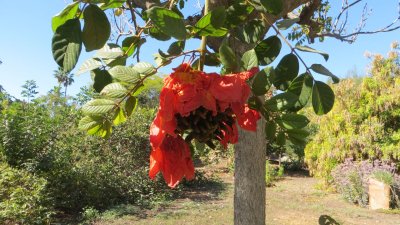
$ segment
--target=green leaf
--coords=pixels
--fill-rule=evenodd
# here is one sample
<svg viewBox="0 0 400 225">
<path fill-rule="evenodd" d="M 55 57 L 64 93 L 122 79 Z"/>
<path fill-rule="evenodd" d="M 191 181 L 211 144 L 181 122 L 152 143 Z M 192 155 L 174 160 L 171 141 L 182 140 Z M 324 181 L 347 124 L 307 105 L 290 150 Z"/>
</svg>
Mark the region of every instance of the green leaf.
<svg viewBox="0 0 400 225">
<path fill-rule="evenodd" d="M 90 116 L 84 116 L 79 122 L 78 129 L 83 130 L 88 130 L 93 128 L 101 124 L 102 122 L 102 117 Z"/>
<path fill-rule="evenodd" d="M 118 8 L 122 6 L 123 6 L 124 3 L 126 3 L 126 0 L 106 0 L 108 1 L 104 1 L 106 2 L 99 5 L 102 10 L 104 10 L 112 8 Z"/>
<path fill-rule="evenodd" d="M 79 8 L 79 2 L 73 2 L 65 7 L 60 13 L 52 17 L 52 29 L 54 33 L 58 27 L 62 25 L 67 21 L 74 18 L 78 12 Z"/>
<path fill-rule="evenodd" d="M 301 109 L 306 106 L 312 94 L 312 90 L 314 81 L 313 77 L 309 74 L 308 73 L 304 73 L 293 80 L 288 89 L 289 92 L 293 93 L 299 97 L 298 101 L 296 103 L 293 108 L 294 111 L 297 111 Z"/>
<path fill-rule="evenodd" d="M 134 68 L 125 66 L 115 66 L 109 70 L 109 72 L 113 78 L 114 78 L 122 82 L 124 82 L 130 84 L 134 84 L 140 81 L 140 76 L 139 74 Z"/>
<path fill-rule="evenodd" d="M 259 96 L 266 94 L 269 89 L 271 86 L 270 77 L 273 76 L 274 70 L 272 67 L 267 67 L 265 68 L 256 74 L 252 84 L 252 86 L 251 88 L 254 95 Z"/>
<path fill-rule="evenodd" d="M 127 90 L 122 84 L 118 83 L 111 83 L 104 87 L 100 93 L 100 94 L 110 98 L 120 98 L 124 97 L 127 93 Z"/>
<path fill-rule="evenodd" d="M 157 28 L 162 32 L 179 40 L 185 40 L 186 38 L 186 30 L 184 22 L 181 16 L 173 11 L 165 8 L 155 6 L 157 7 L 155 7 L 150 8 L 147 12 L 147 13 L 149 17 Z"/>
<path fill-rule="evenodd" d="M 112 100 L 104 99 L 93 99 L 85 104 L 82 108 L 82 112 L 87 115 L 95 115 L 100 116 L 98 115 L 103 115 L 109 112 L 114 108 L 115 104 L 116 103 Z"/>
<path fill-rule="evenodd" d="M 308 46 L 306 46 L 296 45 L 295 48 L 301 51 L 306 52 L 316 53 L 322 55 L 326 61 L 329 59 L 329 54 L 326 53 L 321 51 L 316 50 Z"/>
<path fill-rule="evenodd" d="M 225 7 L 218 7 L 208 13 L 199 20 L 194 26 L 194 27 L 193 31 L 199 35 L 200 36 L 211 36 L 218 37 L 223 36 L 227 33 L 227 29 L 222 27 L 224 24 L 226 17 Z"/>
<path fill-rule="evenodd" d="M 286 136 L 284 132 L 280 131 L 281 132 L 278 132 L 276 139 L 276 144 L 280 146 L 284 146 L 286 142 Z"/>
<path fill-rule="evenodd" d="M 334 104 L 335 97 L 333 92 L 329 85 L 326 84 L 320 81 L 315 81 L 313 88 L 312 97 L 312 103 L 314 111 L 317 115 L 322 115 L 328 113 L 332 108 Z"/>
<path fill-rule="evenodd" d="M 283 9 L 283 1 L 281 0 L 259 0 L 262 5 L 263 5 L 267 12 L 272 14 L 277 15 L 281 13 Z"/>
<path fill-rule="evenodd" d="M 79 19 L 70 19 L 62 25 L 58 27 L 52 39 L 52 49 L 53 57 L 58 65 L 62 68 L 65 73 L 70 73 L 76 65 L 82 48 L 81 29 Z"/>
<path fill-rule="evenodd" d="M 282 46 L 281 40 L 276 36 L 272 36 L 260 42 L 255 48 L 255 49 L 260 65 L 267 65 L 273 62 L 279 54 Z"/>
<path fill-rule="evenodd" d="M 166 41 L 172 38 L 168 35 L 164 33 L 156 27 L 152 27 L 144 31 L 148 32 L 149 35 L 154 38 L 160 41 Z"/>
<path fill-rule="evenodd" d="M 170 46 L 167 52 L 168 52 L 169 55 L 174 56 L 181 54 L 184 50 L 185 46 L 185 41 L 175 41 L 177 42 L 173 42 Z"/>
<path fill-rule="evenodd" d="M 112 131 L 112 124 L 109 120 L 103 119 L 101 124 L 98 125 L 88 130 L 88 134 L 93 135 L 97 135 L 104 138 L 108 138 L 110 135 Z"/>
<path fill-rule="evenodd" d="M 277 129 L 277 124 L 275 122 L 271 121 L 267 121 L 265 126 L 265 130 L 266 136 L 268 141 L 272 141 L 275 140 L 275 137 Z"/>
<path fill-rule="evenodd" d="M 297 75 L 299 71 L 299 62 L 297 56 L 291 53 L 283 57 L 277 66 L 275 70 L 275 75 L 274 86 L 279 89 L 282 90 L 286 90 L 289 86 L 291 82 Z"/>
<path fill-rule="evenodd" d="M 103 47 L 106 43 L 111 33 L 111 28 L 110 24 L 106 15 L 97 5 L 93 4 L 89 4 L 85 9 L 83 13 L 84 19 L 84 27 L 82 33 L 82 38 L 87 52 L 99 49 Z"/>
<path fill-rule="evenodd" d="M 283 114 L 278 120 L 279 123 L 283 128 L 288 129 L 300 129 L 308 125 L 309 121 L 310 122 L 307 117 L 303 115 L 290 113 L 291 114 Z"/>
<path fill-rule="evenodd" d="M 233 72 L 238 70 L 239 66 L 238 61 L 233 50 L 229 47 L 227 39 L 224 39 L 219 49 L 220 60 L 225 67 L 227 72 Z"/>
<path fill-rule="evenodd" d="M 131 37 L 126 37 L 122 42 L 122 49 L 124 52 L 128 57 L 132 56 L 135 51 L 137 47 L 140 42 L 140 38 L 136 36 L 129 36 Z"/>
<path fill-rule="evenodd" d="M 264 106 L 266 110 L 274 111 L 283 111 L 290 108 L 294 106 L 298 99 L 298 96 L 297 96 L 292 93 L 288 92 L 283 92 L 285 93 L 281 93 L 274 96 L 270 99 L 265 102 Z"/>
<path fill-rule="evenodd" d="M 139 74 L 148 75 L 154 74 L 156 71 L 153 65 L 149 63 L 145 62 L 139 62 L 133 66 L 133 69 L 137 71 Z"/>
<path fill-rule="evenodd" d="M 306 139 L 309 135 L 309 132 L 303 129 L 290 129 L 292 130 L 287 130 L 285 131 L 288 136 L 289 140 L 293 143 L 298 145 L 302 145 L 306 144 Z"/>
<path fill-rule="evenodd" d="M 107 43 L 109 44 L 107 44 L 99 50 L 96 53 L 94 57 L 103 59 L 116 59 L 121 57 L 124 55 L 124 51 L 121 48 L 121 47 L 115 44 Z"/>
<path fill-rule="evenodd" d="M 286 30 L 292 26 L 294 24 L 300 21 L 300 18 L 298 17 L 290 19 L 286 19 L 279 21 L 276 23 L 278 28 L 281 30 Z"/>
<path fill-rule="evenodd" d="M 131 116 L 132 112 L 134 111 L 136 107 L 138 102 L 136 97 L 132 96 L 130 96 L 126 101 L 125 107 L 126 113 L 126 114 L 128 117 Z"/>
<path fill-rule="evenodd" d="M 90 58 L 84 62 L 76 73 L 76 75 L 79 75 L 93 70 L 101 67 L 102 65 L 101 61 L 98 59 L 94 58 Z"/>
<path fill-rule="evenodd" d="M 112 82 L 112 77 L 107 70 L 104 70 L 96 69 L 90 72 L 93 76 L 93 78 L 94 82 L 93 87 L 97 93 L 100 93 L 104 87 Z"/>
<path fill-rule="evenodd" d="M 124 110 L 120 108 L 118 108 L 115 113 L 113 119 L 113 124 L 117 126 L 118 125 L 125 122 L 126 120 L 126 116 Z"/>
<path fill-rule="evenodd" d="M 235 33 L 237 33 L 237 37 L 242 41 L 250 44 L 255 43 L 261 39 L 265 33 L 266 30 L 265 25 L 261 20 L 252 20 L 236 28 Z"/>
<path fill-rule="evenodd" d="M 311 69 L 315 72 L 316 72 L 320 74 L 328 76 L 332 78 L 333 83 L 337 83 L 341 80 L 338 77 L 333 74 L 326 68 L 323 65 L 319 64 L 311 64 L 313 65 L 309 68 Z"/>
<path fill-rule="evenodd" d="M 243 54 L 242 59 L 242 69 L 245 71 L 247 71 L 253 68 L 254 67 L 258 67 L 258 59 L 256 53 L 254 49 L 251 49 Z"/>
</svg>

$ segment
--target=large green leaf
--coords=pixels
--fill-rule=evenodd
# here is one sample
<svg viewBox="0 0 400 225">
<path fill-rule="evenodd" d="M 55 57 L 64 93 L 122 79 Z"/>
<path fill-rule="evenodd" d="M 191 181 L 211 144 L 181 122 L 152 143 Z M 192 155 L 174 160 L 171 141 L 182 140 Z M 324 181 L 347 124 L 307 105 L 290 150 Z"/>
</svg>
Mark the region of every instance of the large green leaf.
<svg viewBox="0 0 400 225">
<path fill-rule="evenodd" d="M 289 28 L 294 24 L 300 21 L 300 18 L 298 17 L 290 19 L 286 19 L 279 21 L 276 23 L 278 28 L 282 30 L 285 30 Z"/>
<path fill-rule="evenodd" d="M 125 107 L 126 113 L 126 114 L 128 117 L 131 116 L 132 113 L 136 107 L 138 102 L 136 97 L 132 96 L 130 96 L 126 101 Z"/>
<path fill-rule="evenodd" d="M 109 72 L 113 78 L 114 78 L 122 82 L 128 83 L 129 84 L 133 84 L 137 83 L 140 79 L 140 75 L 139 74 L 134 68 L 126 66 L 115 66 L 109 70 Z"/>
<path fill-rule="evenodd" d="M 305 73 L 297 77 L 293 81 L 290 85 L 288 89 L 289 92 L 293 93 L 299 97 L 298 101 L 296 103 L 293 108 L 293 111 L 297 111 L 301 109 L 306 106 L 312 94 L 313 85 L 314 81 L 313 77 L 309 74 Z"/>
<path fill-rule="evenodd" d="M 108 138 L 111 134 L 112 130 L 112 123 L 107 119 L 103 119 L 100 124 L 88 130 L 88 134 L 93 135 L 97 135 L 104 138 Z"/>
<path fill-rule="evenodd" d="M 293 129 L 289 130 L 286 130 L 286 133 L 289 139 L 293 144 L 298 145 L 304 145 L 306 144 L 306 140 L 309 135 L 309 132 L 303 129 Z"/>
<path fill-rule="evenodd" d="M 194 27 L 193 31 L 197 33 L 200 36 L 211 36 L 218 37 L 223 36 L 227 33 L 227 29 L 222 27 L 224 25 L 226 17 L 225 8 L 223 7 L 218 7 L 208 13 L 199 20 L 194 26 Z"/>
<path fill-rule="evenodd" d="M 174 56 L 181 54 L 184 51 L 185 47 L 185 41 L 175 41 L 177 42 L 173 42 L 169 47 L 167 51 L 169 55 Z"/>
<path fill-rule="evenodd" d="M 291 53 L 283 57 L 277 66 L 275 70 L 275 75 L 274 86 L 279 89 L 282 90 L 286 90 L 289 86 L 292 81 L 297 75 L 299 71 L 299 62 L 297 56 Z"/>
<path fill-rule="evenodd" d="M 100 93 L 101 91 L 104 87 L 112 82 L 112 77 L 107 70 L 95 69 L 91 71 L 91 75 L 92 73 L 94 83 L 93 84 L 93 88 L 94 88 L 96 92 Z"/>
<path fill-rule="evenodd" d="M 84 27 L 82 32 L 82 36 L 83 42 L 86 48 L 86 51 L 90 51 L 99 49 L 103 47 L 106 43 L 111 33 L 111 28 L 110 24 L 106 15 L 97 5 L 93 4 L 89 4 L 85 9 L 83 13 L 84 19 Z"/>
<path fill-rule="evenodd" d="M 126 115 L 124 110 L 120 107 L 119 107 L 114 114 L 113 120 L 113 124 L 117 126 L 118 125 L 125 122 L 126 120 Z"/>
<path fill-rule="evenodd" d="M 93 128 L 101 124 L 103 119 L 102 117 L 97 116 L 84 116 L 79 122 L 78 128 L 82 130 L 88 130 Z"/>
<path fill-rule="evenodd" d="M 281 13 L 283 9 L 283 1 L 281 0 L 256 0 L 258 1 L 263 5 L 267 12 L 272 14 L 277 15 Z"/>
<path fill-rule="evenodd" d="M 52 29 L 54 33 L 58 27 L 62 25 L 68 20 L 75 18 L 76 15 L 79 9 L 79 2 L 77 1 L 78 2 L 74 2 L 68 5 L 58 14 L 53 17 L 51 23 L 52 21 Z"/>
<path fill-rule="evenodd" d="M 278 120 L 278 122 L 283 128 L 288 129 L 300 129 L 308 125 L 309 121 L 310 122 L 306 116 L 298 114 L 288 113 L 290 114 L 283 114 Z"/>
<path fill-rule="evenodd" d="M 266 110 L 275 111 L 283 111 L 292 107 L 293 107 L 296 102 L 297 102 L 298 98 L 299 97 L 294 94 L 289 92 L 283 92 L 285 93 L 281 93 L 274 96 L 270 99 L 265 102 L 264 106 Z"/>
<path fill-rule="evenodd" d="M 277 124 L 275 122 L 271 121 L 267 121 L 265 127 L 265 131 L 267 139 L 269 142 L 272 141 L 276 140 L 275 139 L 277 128 Z"/>
<path fill-rule="evenodd" d="M 109 44 L 104 45 L 101 49 L 97 51 L 94 57 L 103 59 L 104 60 L 121 58 L 124 54 L 124 52 L 121 48 L 121 47 L 115 44 L 107 43 Z"/>
<path fill-rule="evenodd" d="M 109 112 L 115 107 L 115 103 L 113 100 L 103 99 L 95 99 L 86 103 L 82 108 L 82 112 L 87 115 L 103 115 Z"/>
<path fill-rule="evenodd" d="M 122 49 L 124 52 L 128 57 L 132 56 L 138 46 L 140 42 L 140 38 L 136 36 L 129 36 L 131 37 L 126 37 L 122 42 Z"/>
<path fill-rule="evenodd" d="M 63 70 L 65 73 L 69 73 L 76 65 L 82 48 L 81 29 L 79 19 L 70 19 L 62 25 L 58 27 L 52 39 L 52 49 L 53 57 L 57 63 Z"/>
<path fill-rule="evenodd" d="M 133 66 L 133 69 L 137 71 L 139 74 L 148 75 L 154 74 L 156 71 L 153 65 L 149 63 L 145 62 L 139 62 Z"/>
<path fill-rule="evenodd" d="M 271 67 L 267 67 L 265 68 L 256 74 L 253 80 L 252 86 L 251 88 L 254 95 L 259 96 L 266 94 L 269 89 L 271 86 L 270 78 L 273 77 L 274 77 L 274 69 Z"/>
<path fill-rule="evenodd" d="M 99 59 L 95 58 L 91 58 L 87 60 L 81 65 L 81 66 L 77 72 L 76 75 L 82 74 L 86 72 L 88 72 L 101 67 L 102 65 L 101 61 Z"/>
<path fill-rule="evenodd" d="M 326 68 L 323 65 L 319 64 L 312 64 L 312 66 L 310 67 L 313 71 L 318 73 L 324 75 L 331 77 L 333 82 L 336 83 L 337 83 L 341 80 L 338 77 L 333 74 Z"/>
<path fill-rule="evenodd" d="M 317 115 L 322 115 L 328 113 L 332 108 L 333 107 L 335 98 L 334 93 L 330 87 L 330 86 L 320 81 L 315 81 L 313 88 L 312 99 L 312 103 L 314 111 Z"/>
<path fill-rule="evenodd" d="M 325 60 L 327 61 L 329 58 L 329 54 L 326 53 L 321 51 L 316 50 L 308 46 L 306 46 L 296 45 L 295 48 L 301 51 L 315 53 L 319 54 L 324 57 Z"/>
<path fill-rule="evenodd" d="M 155 26 L 162 32 L 179 40 L 185 40 L 186 38 L 186 30 L 184 22 L 182 17 L 178 14 L 171 10 L 164 8 L 155 6 L 157 7 L 155 7 L 150 8 L 147 12 L 147 14 Z"/>
<path fill-rule="evenodd" d="M 234 52 L 233 51 L 230 47 L 229 47 L 227 39 L 224 39 L 219 49 L 219 51 L 220 59 L 225 68 L 227 72 L 236 72 L 238 69 L 239 68 L 239 64 Z"/>
<path fill-rule="evenodd" d="M 281 40 L 276 36 L 272 36 L 260 42 L 255 48 L 255 49 L 260 65 L 267 65 L 273 62 L 279 54 L 282 46 Z"/>
<path fill-rule="evenodd" d="M 123 6 L 124 3 L 126 3 L 126 0 L 105 0 L 107 1 L 103 1 L 105 2 L 99 5 L 102 10 L 104 10 L 112 8 L 118 8 L 122 6 Z"/>
<path fill-rule="evenodd" d="M 111 83 L 104 87 L 100 93 L 100 94 L 110 98 L 120 98 L 124 97 L 127 93 L 127 90 L 122 84 L 118 83 Z"/>
<path fill-rule="evenodd" d="M 242 69 L 245 71 L 249 70 L 254 67 L 258 67 L 258 59 L 254 49 L 251 49 L 243 54 L 242 59 Z"/>
</svg>

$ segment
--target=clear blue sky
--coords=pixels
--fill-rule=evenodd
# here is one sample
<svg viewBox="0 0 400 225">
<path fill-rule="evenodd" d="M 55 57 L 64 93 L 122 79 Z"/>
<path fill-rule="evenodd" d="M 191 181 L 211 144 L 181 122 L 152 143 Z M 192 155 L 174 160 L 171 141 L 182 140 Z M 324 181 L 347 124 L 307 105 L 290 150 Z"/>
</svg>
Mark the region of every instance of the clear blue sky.
<svg viewBox="0 0 400 225">
<path fill-rule="evenodd" d="M 58 68 L 52 57 L 51 50 L 51 42 L 52 34 L 50 21 L 52 16 L 58 13 L 70 1 L 62 0 L 42 0 L 40 1 L 25 1 L 17 3 L 13 1 L 3 1 L 0 10 L 0 26 L 2 30 L 0 37 L 0 59 L 4 62 L 0 67 L 0 84 L 13 96 L 20 97 L 21 87 L 26 80 L 34 79 L 39 87 L 39 93 L 44 94 L 57 84 L 56 80 L 53 76 L 53 71 Z M 348 71 L 356 67 L 359 74 L 365 74 L 365 69 L 369 61 L 364 55 L 365 51 L 384 54 L 389 50 L 390 43 L 394 41 L 400 41 L 400 30 L 388 33 L 360 36 L 355 44 L 350 45 L 334 39 L 328 39 L 322 43 L 316 43 L 311 47 L 330 53 L 330 59 L 326 64 L 320 56 L 307 53 L 301 54 L 308 63 L 322 63 L 334 73 L 340 77 L 345 77 Z M 377 28 L 393 20 L 397 15 L 398 6 L 396 0 L 387 0 L 383 1 L 369 0 L 368 4 L 373 11 L 368 22 L 367 28 Z M 87 85 L 91 82 L 88 73 L 75 77 L 75 82 L 70 89 L 70 94 L 76 94 L 81 86 Z M 156 52 L 158 47 L 164 49 L 166 45 L 158 42 L 145 45 L 147 54 L 145 60 L 152 62 L 151 54 Z M 359 12 L 355 11 L 351 15 L 351 22 L 356 25 L 359 20 Z M 77 67 L 86 59 L 94 53 L 83 53 Z M 333 10 L 340 6 L 341 1 L 332 1 Z M 197 1 L 189 0 L 188 6 L 194 6 Z M 164 72 L 168 72 L 169 67 Z M 280 56 L 284 55 L 283 51 Z"/>
</svg>

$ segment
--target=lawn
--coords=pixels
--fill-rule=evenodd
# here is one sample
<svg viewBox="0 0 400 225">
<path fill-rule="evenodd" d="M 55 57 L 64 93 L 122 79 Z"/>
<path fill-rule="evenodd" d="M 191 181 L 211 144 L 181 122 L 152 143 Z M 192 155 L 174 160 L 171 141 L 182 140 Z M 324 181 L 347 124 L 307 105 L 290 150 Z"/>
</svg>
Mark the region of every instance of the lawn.
<svg viewBox="0 0 400 225">
<path fill-rule="evenodd" d="M 318 181 L 304 172 L 287 175 L 281 180 L 277 182 L 274 187 L 267 188 L 266 205 L 266 224 L 271 225 L 298 225 L 323 224 L 368 225 L 372 224 L 389 225 L 400 225 L 400 215 L 394 211 L 374 211 L 351 204 L 342 199 L 340 195 L 333 193 L 328 193 L 315 188 Z M 186 191 L 182 197 L 170 203 L 161 205 L 151 210 L 138 210 L 130 214 L 118 217 L 112 216 L 103 216 L 103 219 L 97 221 L 93 224 L 100 225 L 126 225 L 130 224 L 147 225 L 160 225 L 177 224 L 194 225 L 205 224 L 209 225 L 213 224 L 224 225 L 233 224 L 233 175 L 221 167 L 208 171 L 208 173 L 218 174 L 220 182 L 195 189 Z"/>
</svg>

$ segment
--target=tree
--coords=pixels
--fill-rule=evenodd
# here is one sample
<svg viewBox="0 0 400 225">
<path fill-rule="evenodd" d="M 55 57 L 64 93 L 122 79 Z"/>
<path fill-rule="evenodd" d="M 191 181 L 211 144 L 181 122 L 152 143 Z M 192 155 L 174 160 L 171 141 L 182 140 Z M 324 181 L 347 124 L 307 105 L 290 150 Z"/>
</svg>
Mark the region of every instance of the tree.
<svg viewBox="0 0 400 225">
<path fill-rule="evenodd" d="M 23 86 L 22 85 L 23 91 L 21 93 L 22 96 L 26 98 L 27 98 L 27 102 L 29 103 L 31 99 L 35 97 L 38 93 L 37 90 L 38 86 L 36 85 L 36 81 L 32 80 L 27 80 Z"/>
<path fill-rule="evenodd" d="M 59 82 L 59 86 L 60 88 L 62 84 L 65 88 L 64 93 L 65 98 L 67 95 L 67 87 L 71 85 L 74 82 L 73 75 L 72 73 L 68 73 L 64 72 L 62 68 L 58 68 L 58 70 L 54 70 L 54 76 L 57 80 L 58 84 Z"/>
<path fill-rule="evenodd" d="M 311 100 L 315 113 L 321 115 L 330 111 L 334 101 L 334 94 L 330 87 L 321 81 L 315 80 L 312 74 L 317 73 L 328 76 L 336 83 L 339 79 L 320 64 L 307 65 L 300 55 L 300 51 L 319 53 L 327 60 L 327 54 L 303 45 L 292 45 L 288 39 L 302 43 L 302 38 L 306 38 L 311 44 L 315 38 L 332 37 L 345 40 L 363 33 L 362 26 L 356 33 L 344 34 L 344 26 L 340 25 L 338 30 L 328 28 L 347 21 L 348 10 L 362 1 L 344 2 L 344 6 L 335 20 L 327 16 L 328 1 L 286 0 L 274 0 L 228 1 L 206 0 L 203 12 L 197 15 L 184 16 L 180 10 L 188 3 L 183 0 L 174 0 L 161 2 L 156 0 L 134 0 L 130 1 L 95 1 L 101 4 L 89 4 L 76 1 L 67 6 L 62 12 L 53 18 L 53 57 L 65 73 L 69 73 L 75 67 L 83 46 L 89 51 L 98 50 L 95 56 L 84 62 L 77 73 L 91 72 L 94 80 L 94 88 L 102 97 L 88 102 L 82 108 L 86 115 L 79 125 L 90 133 L 105 137 L 109 135 L 113 124 L 118 124 L 131 114 L 137 100 L 135 96 L 141 91 L 144 80 L 154 75 L 159 68 L 182 56 L 189 57 L 193 67 L 203 70 L 204 65 L 217 66 L 222 65 L 221 74 L 237 74 L 241 71 L 249 70 L 253 67 L 266 66 L 276 59 L 280 52 L 283 40 L 291 49 L 291 53 L 284 56 L 276 67 L 265 67 L 249 81 L 252 91 L 248 105 L 262 115 L 265 121 L 261 121 L 256 133 L 241 132 L 240 139 L 235 152 L 235 224 L 265 224 L 265 185 L 263 180 L 265 171 L 265 147 L 264 123 L 271 138 L 302 140 L 308 135 L 302 128 L 308 123 L 305 117 L 296 113 Z M 175 39 L 167 50 L 160 50 L 155 56 L 156 66 L 140 61 L 141 49 L 146 47 L 146 39 L 151 37 L 161 41 Z M 185 41 L 192 38 L 202 38 L 200 50 L 185 50 Z M 113 17 L 121 16 L 126 19 L 113 23 L 115 29 L 111 29 L 111 24 L 103 10 L 113 9 Z M 299 27 L 287 39 L 280 30 L 292 26 Z M 283 92 L 263 98 L 270 88 L 276 88 Z M 116 43 L 106 44 L 113 30 Z M 271 27 L 277 35 L 263 38 Z M 299 63 L 303 63 L 306 70 L 299 75 Z M 83 30 L 79 19 L 82 11 L 84 22 Z M 126 66 L 127 61 L 136 62 L 133 66 Z M 384 32 L 397 28 L 390 25 Z M 293 12 L 298 7 L 299 11 Z M 127 26 L 126 21 L 131 21 Z"/>
</svg>

